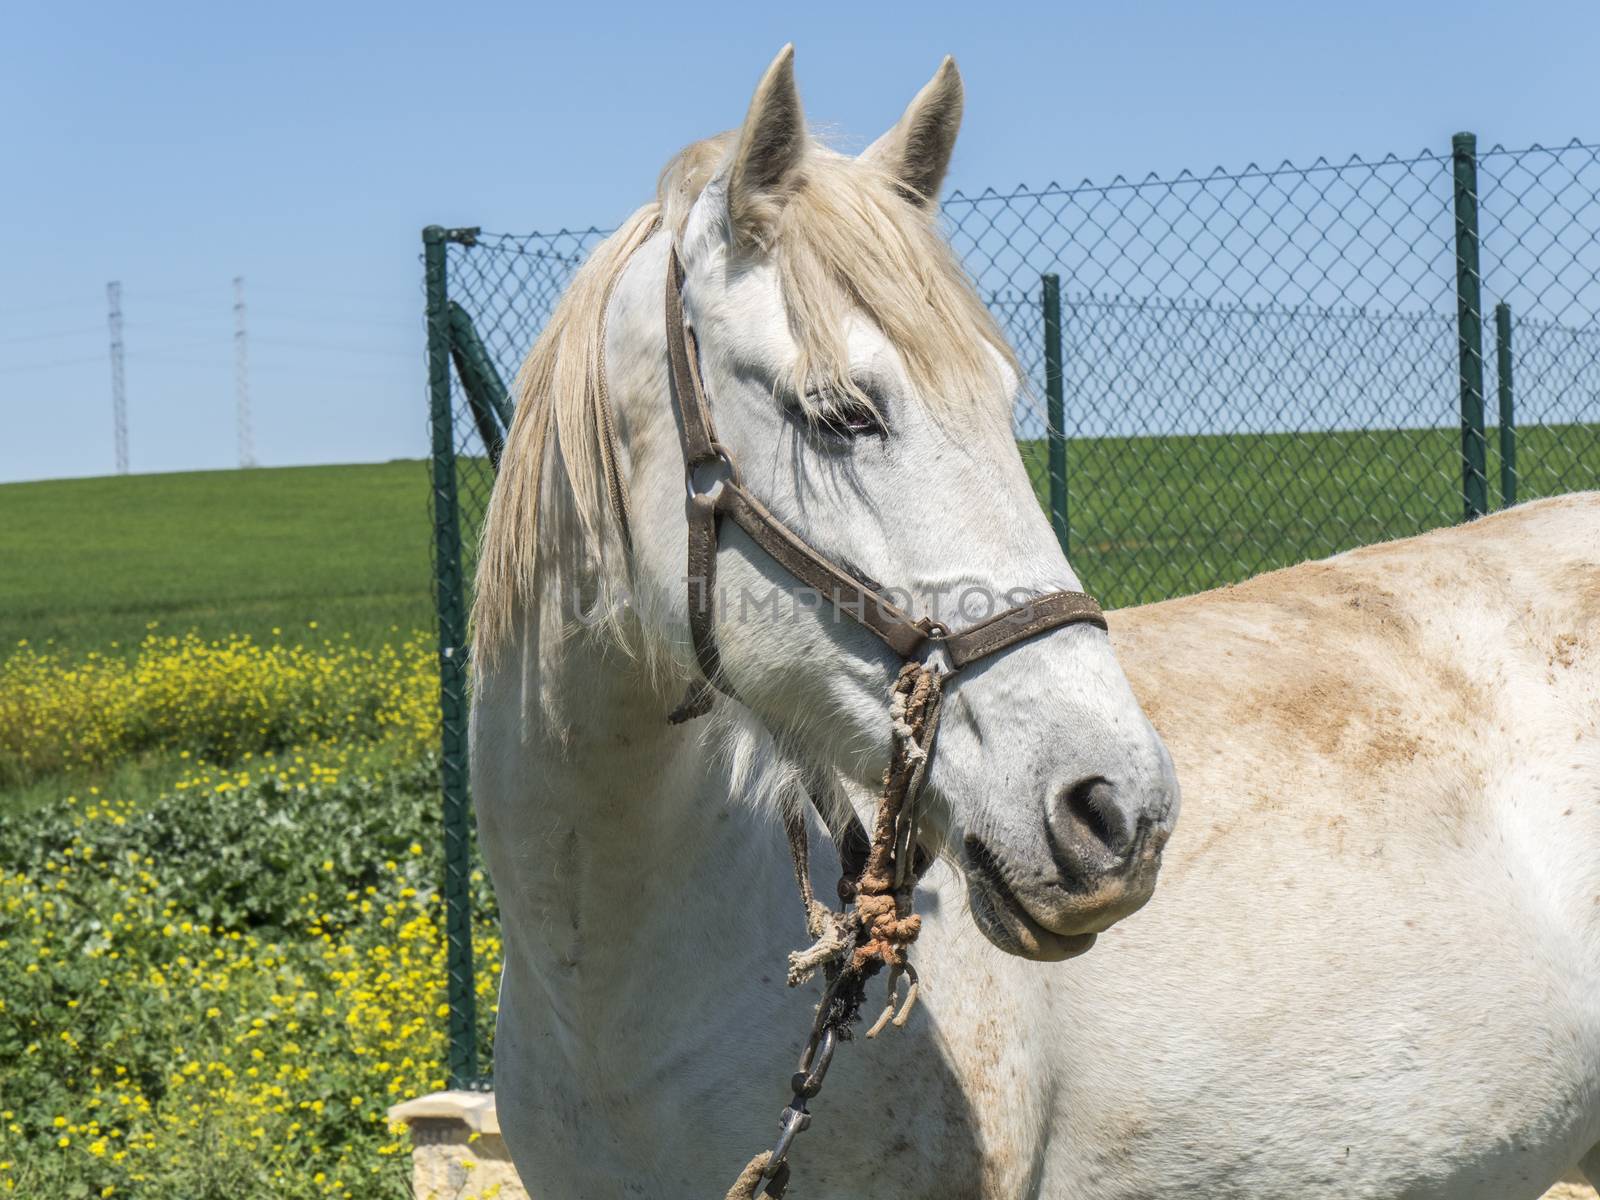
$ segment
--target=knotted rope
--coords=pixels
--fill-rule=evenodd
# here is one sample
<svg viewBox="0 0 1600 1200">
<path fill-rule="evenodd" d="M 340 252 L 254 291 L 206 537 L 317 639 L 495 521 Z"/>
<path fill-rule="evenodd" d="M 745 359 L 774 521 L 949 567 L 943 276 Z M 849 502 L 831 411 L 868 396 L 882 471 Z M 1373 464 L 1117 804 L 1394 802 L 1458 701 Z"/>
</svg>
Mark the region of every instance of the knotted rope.
<svg viewBox="0 0 1600 1200">
<path fill-rule="evenodd" d="M 890 758 L 876 810 L 866 863 L 858 879 L 841 879 L 840 894 L 854 909 L 838 913 L 817 902 L 809 880 L 808 851 L 802 815 L 797 808 L 785 815 L 797 880 L 813 945 L 789 955 L 789 985 L 796 986 L 812 977 L 817 969 L 837 965 L 849 950 L 847 973 L 864 980 L 886 966 L 891 970 L 891 1002 L 900 975 L 912 976 L 912 990 L 897 1024 L 903 1024 L 915 999 L 915 977 L 906 953 L 921 931 L 921 918 L 912 911 L 919 816 L 917 807 L 938 722 L 943 678 L 938 670 L 910 662 L 901 669 L 891 695 L 890 715 L 893 734 Z M 836 972 L 830 972 L 830 991 L 837 990 Z M 882 1017 L 867 1034 L 873 1037 L 882 1027 Z"/>
<path fill-rule="evenodd" d="M 874 1038 L 892 1018 L 897 1028 L 904 1025 L 917 1001 L 918 979 L 906 953 L 921 931 L 921 917 L 912 912 L 920 796 L 940 711 L 943 677 L 938 670 L 910 662 L 901 669 L 891 699 L 892 753 L 874 823 L 871 850 L 856 889 L 855 912 L 864 937 L 851 956 L 851 969 L 866 976 L 887 965 L 890 973 L 885 1007 L 866 1035 Z M 902 975 L 910 980 L 904 1005 L 896 1016 L 898 985 Z"/>
</svg>

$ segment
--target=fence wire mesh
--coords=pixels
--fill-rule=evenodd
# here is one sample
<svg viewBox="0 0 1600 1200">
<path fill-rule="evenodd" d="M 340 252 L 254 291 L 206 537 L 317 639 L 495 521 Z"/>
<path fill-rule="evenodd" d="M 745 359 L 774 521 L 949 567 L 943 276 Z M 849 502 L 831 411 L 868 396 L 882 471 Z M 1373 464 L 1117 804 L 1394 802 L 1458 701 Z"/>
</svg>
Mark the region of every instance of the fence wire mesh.
<svg viewBox="0 0 1600 1200">
<path fill-rule="evenodd" d="M 1039 279 L 1053 274 L 1061 281 L 1064 426 L 1071 554 L 1080 574 L 1112 604 L 1142 603 L 1241 579 L 1267 569 L 1460 520 L 1464 508 L 1456 154 L 1293 166 L 951 197 L 943 207 L 953 243 L 1008 332 L 1041 395 L 1045 353 Z M 1600 170 L 1595 147 L 1575 142 L 1555 150 L 1493 151 L 1476 158 L 1480 255 L 1473 315 L 1484 329 L 1482 389 L 1493 413 L 1501 387 L 1492 309 L 1504 303 L 1509 313 L 1509 385 L 1516 412 L 1516 470 L 1504 480 L 1518 500 L 1598 485 L 1596 373 L 1600 365 Z M 1046 409 L 1024 400 L 1017 410 L 1018 443 L 1045 493 Z"/>
<path fill-rule="evenodd" d="M 1013 412 L 1019 450 L 1086 586 L 1114 607 L 1159 600 L 1381 539 L 1415 534 L 1509 502 L 1600 486 L 1600 144 L 1478 152 L 1469 134 L 1443 152 L 1058 186 L 950 195 L 942 209 L 950 241 L 1016 348 L 1027 378 Z M 444 352 L 454 365 L 442 375 L 433 363 L 437 578 L 446 648 L 463 644 L 458 614 L 510 404 L 504 390 L 602 229 L 522 236 L 444 230 L 444 288 L 430 295 L 430 358 Z M 465 727 L 464 673 L 442 658 L 447 808 L 465 820 Z M 473 1040 L 455 1007 L 458 970 L 470 995 L 470 951 L 452 958 L 452 1041 Z M 452 1048 L 452 1072 L 475 1070 L 476 1055 Z M 466 854 L 465 827 L 446 857 Z M 453 500 L 441 506 L 445 474 L 453 478 Z"/>
<path fill-rule="evenodd" d="M 524 235 L 476 234 L 469 243 L 451 242 L 447 262 L 450 298 L 468 315 L 503 395 L 508 394 L 519 367 L 588 251 L 608 234 L 606 230 L 590 229 L 582 231 Z M 494 479 L 494 468 L 475 404 L 458 370 L 452 374 L 452 403 L 466 576 L 471 578 L 478 533 Z"/>
</svg>

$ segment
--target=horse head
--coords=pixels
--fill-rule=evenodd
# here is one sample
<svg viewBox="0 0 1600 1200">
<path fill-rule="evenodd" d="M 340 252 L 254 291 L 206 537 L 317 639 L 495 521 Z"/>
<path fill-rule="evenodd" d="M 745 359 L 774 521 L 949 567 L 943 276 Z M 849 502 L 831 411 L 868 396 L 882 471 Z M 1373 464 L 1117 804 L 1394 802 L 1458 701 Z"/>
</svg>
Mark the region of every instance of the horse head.
<svg viewBox="0 0 1600 1200">
<path fill-rule="evenodd" d="M 808 133 L 787 47 L 764 73 L 741 128 L 687 147 L 663 171 L 657 199 L 594 255 L 524 372 L 524 395 L 508 457 L 559 460 L 597 557 L 621 600 L 612 605 L 679 690 L 706 670 L 690 656 L 692 601 L 686 597 L 685 419 L 673 402 L 662 303 L 668 271 L 681 269 L 681 311 L 723 462 L 738 464 L 740 483 L 822 558 L 893 598 L 903 611 L 958 631 L 1035 596 L 1081 588 L 1035 498 L 1010 423 L 1021 379 L 1013 354 L 939 231 L 936 198 L 950 161 L 963 107 L 963 82 L 949 58 L 888 132 L 855 158 L 828 149 Z M 1125 681 L 1103 628 L 1077 623 L 1026 638 L 952 676 L 922 803 L 925 850 L 950 853 L 966 875 L 974 919 L 996 946 L 1031 958 L 1058 959 L 1086 950 L 1098 933 L 1148 900 L 1179 803 L 1170 759 Z M 882 778 L 888 753 L 887 694 L 899 662 L 892 650 L 787 569 L 745 528 L 725 520 L 712 541 L 716 588 L 711 626 L 717 681 L 803 771 L 830 775 L 859 797 Z M 493 598 L 518 566 L 539 484 L 518 494 L 502 480 L 489 521 L 479 596 L 480 638 L 508 608 Z M 718 484 L 689 472 L 690 496 Z"/>
</svg>

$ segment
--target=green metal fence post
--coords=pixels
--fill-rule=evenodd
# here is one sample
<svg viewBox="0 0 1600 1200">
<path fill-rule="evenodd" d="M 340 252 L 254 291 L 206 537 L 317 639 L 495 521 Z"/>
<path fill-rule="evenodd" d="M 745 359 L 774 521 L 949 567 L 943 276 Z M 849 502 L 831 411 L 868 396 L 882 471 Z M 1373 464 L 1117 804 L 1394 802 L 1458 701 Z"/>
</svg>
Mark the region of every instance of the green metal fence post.
<svg viewBox="0 0 1600 1200">
<path fill-rule="evenodd" d="M 1514 406 L 1511 310 L 1506 302 L 1496 304 L 1495 315 L 1497 360 L 1498 426 L 1501 508 L 1510 507 L 1516 503 L 1517 480 L 1516 463 L 1516 436 Z"/>
<path fill-rule="evenodd" d="M 466 310 L 453 300 L 447 303 L 451 352 L 458 376 L 466 393 L 476 426 L 492 466 L 497 470 L 511 416 L 506 388 L 488 355 Z"/>
<path fill-rule="evenodd" d="M 476 1080 L 476 1022 L 471 925 L 470 868 L 471 840 L 467 764 L 466 619 L 450 379 L 451 356 L 447 275 L 447 245 L 452 241 L 471 243 L 466 232 L 431 226 L 423 229 L 430 408 L 436 597 L 440 643 L 441 765 L 445 919 L 447 940 L 448 1074 L 452 1088 L 470 1087 Z"/>
<path fill-rule="evenodd" d="M 1481 279 L 1479 253 L 1478 193 L 1476 135 L 1463 131 L 1452 138 L 1454 195 L 1457 311 L 1461 420 L 1462 493 L 1466 521 L 1485 514 L 1488 510 L 1486 447 L 1484 404 Z"/>
<path fill-rule="evenodd" d="M 1047 466 L 1049 481 L 1049 508 L 1051 523 L 1064 553 L 1069 553 L 1069 534 L 1063 367 L 1062 322 L 1059 275 L 1051 273 L 1042 274 L 1043 298 L 1045 380 L 1047 403 Z"/>
</svg>

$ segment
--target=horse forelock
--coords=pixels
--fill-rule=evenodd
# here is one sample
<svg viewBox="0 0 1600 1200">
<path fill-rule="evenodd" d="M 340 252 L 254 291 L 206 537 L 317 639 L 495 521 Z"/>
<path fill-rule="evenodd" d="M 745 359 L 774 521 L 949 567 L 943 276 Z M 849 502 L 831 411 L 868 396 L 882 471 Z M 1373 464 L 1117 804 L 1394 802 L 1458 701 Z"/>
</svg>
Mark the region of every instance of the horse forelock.
<svg viewBox="0 0 1600 1200">
<path fill-rule="evenodd" d="M 819 393 L 848 396 L 871 405 L 852 375 L 846 332 L 853 315 L 874 323 L 898 354 L 912 394 L 939 418 L 1009 425 L 1004 370 L 1021 376 L 1004 336 L 937 227 L 935 211 L 908 201 L 905 185 L 874 163 L 836 153 L 812 139 L 796 186 L 768 211 L 740 253 L 766 254 L 775 268 L 797 351 L 789 385 L 798 396 Z M 726 132 L 691 144 L 669 161 L 658 179 L 657 199 L 634 213 L 579 269 L 527 358 L 514 385 L 517 405 L 483 530 L 473 609 L 476 653 L 486 657 L 510 637 L 516 606 L 530 601 L 541 563 L 553 556 L 557 522 L 539 522 L 541 495 L 549 500 L 552 467 L 570 504 L 574 540 L 562 548 L 599 564 L 602 575 L 618 582 L 626 574 L 611 509 L 599 412 L 601 360 L 610 292 L 634 252 L 661 227 L 681 242 L 693 206 L 724 169 L 735 135 Z"/>
</svg>

